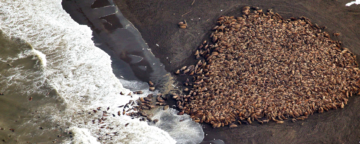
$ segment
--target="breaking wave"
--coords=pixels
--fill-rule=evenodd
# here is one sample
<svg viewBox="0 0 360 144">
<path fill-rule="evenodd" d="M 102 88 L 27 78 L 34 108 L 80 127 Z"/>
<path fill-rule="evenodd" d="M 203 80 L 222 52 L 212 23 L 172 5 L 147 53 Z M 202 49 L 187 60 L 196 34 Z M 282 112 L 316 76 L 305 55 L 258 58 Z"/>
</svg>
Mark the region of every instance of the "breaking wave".
<svg viewBox="0 0 360 144">
<path fill-rule="evenodd" d="M 73 131 L 75 137 L 66 141 L 70 143 L 99 143 L 98 141 L 109 143 L 161 143 L 170 144 L 176 142 L 169 134 L 163 130 L 127 116 L 112 116 L 123 109 L 117 107 L 137 98 L 148 95 L 149 91 L 144 91 L 143 95 L 133 95 L 133 97 L 120 95 L 120 92 L 128 93 L 132 91 L 124 88 L 120 82 L 112 72 L 110 56 L 95 46 L 92 40 L 92 32 L 90 28 L 79 24 L 72 20 L 70 16 L 62 9 L 61 0 L 0 0 L 0 29 L 6 36 L 19 38 L 27 42 L 32 46 L 32 50 L 25 50 L 18 55 L 16 59 L 22 58 L 28 55 L 36 55 L 42 68 L 38 70 L 40 75 L 37 79 L 28 79 L 35 84 L 25 88 L 22 93 L 26 94 L 35 92 L 45 94 L 45 91 L 27 91 L 41 86 L 48 85 L 55 89 L 59 97 L 61 97 L 66 105 L 65 111 L 53 114 L 52 119 L 64 125 L 69 124 L 70 126 L 69 130 Z M 8 78 L 13 80 L 15 85 L 21 85 L 21 81 L 32 74 L 20 71 L 16 71 L 16 66 Z M 103 110 L 110 109 L 106 112 L 110 114 L 103 123 L 93 123 L 91 122 L 105 116 L 100 112 L 92 114 L 87 113 L 100 107 Z M 1 59 L 1 61 L 8 61 L 11 59 Z M 19 79 L 11 79 L 15 77 Z M 103 126 L 107 128 L 100 128 Z"/>
</svg>

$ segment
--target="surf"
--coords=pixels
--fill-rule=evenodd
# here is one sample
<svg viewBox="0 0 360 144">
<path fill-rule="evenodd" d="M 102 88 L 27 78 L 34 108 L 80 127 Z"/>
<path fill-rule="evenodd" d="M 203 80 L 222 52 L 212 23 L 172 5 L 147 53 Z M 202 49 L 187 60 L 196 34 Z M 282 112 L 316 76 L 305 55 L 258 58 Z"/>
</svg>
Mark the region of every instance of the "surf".
<svg viewBox="0 0 360 144">
<path fill-rule="evenodd" d="M 67 131 L 75 136 L 67 139 L 62 143 L 97 143 L 101 142 L 112 143 L 200 143 L 205 136 L 200 125 L 192 121 L 188 115 L 178 116 L 175 109 L 168 109 L 168 111 L 156 111 L 154 118 L 160 119 L 160 122 L 156 125 L 149 124 L 130 117 L 125 115 L 118 115 L 118 112 L 124 110 L 124 108 L 119 106 L 146 96 L 151 93 L 155 94 L 159 91 L 149 92 L 146 83 L 138 81 L 131 81 L 123 79 L 119 80 L 113 72 L 111 57 L 95 45 L 93 41 L 93 31 L 87 26 L 76 23 L 63 9 L 61 5 L 61 0 L 24 0 L 20 2 L 9 0 L 0 1 L 0 29 L 9 38 L 19 38 L 32 47 L 31 50 L 21 50 L 17 56 L 0 61 L 9 63 L 9 59 L 23 59 L 30 56 L 36 56 L 36 65 L 40 65 L 35 70 L 36 79 L 32 77 L 28 78 L 28 82 L 32 82 L 31 86 L 22 87 L 24 76 L 32 73 L 16 71 L 21 67 L 16 67 L 11 74 L 6 77 L 9 82 L 10 78 L 14 83 L 7 83 L 8 86 L 17 86 L 21 87 L 19 92 L 26 97 L 35 93 L 43 95 L 61 98 L 60 105 L 65 105 L 65 109 L 62 111 L 52 104 L 41 106 L 37 111 L 50 114 L 48 119 L 66 128 Z M 122 92 L 127 94 L 132 93 L 131 90 L 142 90 L 143 94 L 129 96 L 119 94 Z M 145 58 L 155 60 L 149 53 Z M 135 29 L 127 24 L 127 28 Z M 56 92 L 50 93 L 51 89 Z M 125 109 L 129 110 L 131 107 Z"/>
<path fill-rule="evenodd" d="M 0 17 L 1 21 L 0 28 L 7 36 L 19 38 L 30 44 L 33 48 L 32 53 L 38 56 L 43 70 L 42 76 L 46 82 L 37 83 L 43 85 L 49 85 L 55 89 L 59 97 L 61 97 L 66 105 L 65 111 L 58 113 L 54 112 L 52 119 L 64 125 L 70 123 L 71 129 L 75 131 L 75 137 L 73 140 L 81 140 L 85 138 L 75 138 L 77 137 L 90 137 L 91 141 L 114 131 L 106 129 L 99 132 L 100 126 L 90 124 L 91 120 L 97 118 L 97 114 L 89 116 L 79 115 L 73 115 L 81 111 L 90 111 L 99 107 L 111 107 L 109 114 L 122 109 L 115 109 L 120 105 L 127 103 L 130 100 L 134 100 L 146 94 L 131 97 L 121 96 L 119 92 L 125 92 L 129 94 L 130 90 L 124 88 L 112 72 L 110 56 L 95 46 L 92 40 L 92 32 L 90 28 L 86 26 L 77 24 L 71 18 L 62 8 L 61 4 L 61 0 L 54 0 L 50 1 L 44 0 L 28 0 L 20 1 L 4 0 L 0 2 Z M 166 132 L 156 127 L 147 125 L 127 116 L 120 116 L 114 117 L 110 116 L 105 124 L 116 127 L 119 137 L 114 137 L 110 140 L 103 139 L 103 141 L 107 141 L 115 143 L 175 143 L 175 140 Z M 88 133 L 83 132 L 76 134 L 76 131 L 89 131 Z M 23 91 L 24 95 L 28 92 Z M 129 123 L 127 127 L 124 126 Z"/>
</svg>

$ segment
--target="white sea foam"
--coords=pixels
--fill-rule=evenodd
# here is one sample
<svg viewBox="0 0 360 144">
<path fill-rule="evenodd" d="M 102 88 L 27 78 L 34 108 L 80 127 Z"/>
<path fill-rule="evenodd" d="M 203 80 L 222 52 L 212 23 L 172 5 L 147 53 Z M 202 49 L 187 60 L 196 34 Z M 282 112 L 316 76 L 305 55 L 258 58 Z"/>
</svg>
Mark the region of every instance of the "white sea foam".
<svg viewBox="0 0 360 144">
<path fill-rule="evenodd" d="M 109 143 L 163 143 L 168 144 L 175 143 L 175 140 L 166 132 L 154 126 L 150 126 L 144 123 L 126 116 L 108 116 L 104 124 L 114 129 L 102 129 L 99 132 L 99 125 L 89 124 L 91 120 L 98 117 L 102 117 L 100 113 L 94 116 L 86 116 L 73 114 L 79 110 L 90 111 L 98 107 L 110 107 L 108 113 L 113 114 L 122 109 L 116 109 L 116 106 L 122 105 L 141 96 L 145 96 L 146 94 L 131 97 L 119 95 L 121 91 L 128 93 L 131 91 L 124 88 L 112 72 L 110 57 L 104 52 L 95 46 L 91 39 L 92 35 L 92 31 L 89 27 L 80 25 L 73 21 L 69 15 L 62 9 L 61 0 L 0 0 L 0 29 L 8 36 L 17 37 L 26 41 L 33 47 L 33 51 L 26 51 L 21 54 L 32 53 L 39 57 L 42 66 L 47 67 L 41 71 L 42 79 L 29 79 L 35 82 L 34 88 L 40 85 L 50 84 L 57 92 L 67 105 L 65 115 L 54 115 L 53 118 L 60 123 L 70 123 L 75 134 L 74 143 L 87 143 L 87 141 L 92 141 L 107 134 L 111 135 L 116 130 L 118 136 L 113 136 L 111 140 L 105 141 Z M 28 78 L 20 74 L 13 67 L 12 74 L 6 78 L 15 82 Z"/>
<path fill-rule="evenodd" d="M 41 88 L 45 83 L 46 80 L 44 76 L 42 71 L 37 71 L 38 65 L 33 64 L 34 60 L 38 60 L 38 57 L 31 46 L 27 45 L 24 45 L 22 41 L 17 41 L 13 38 L 12 41 L 20 42 L 15 49 L 10 49 L 13 47 L 2 47 L 5 51 L 10 52 L 5 55 L 1 55 L 0 61 L 9 65 L 7 69 L 6 73 L 2 73 L 0 76 L 0 83 L 5 84 L 1 86 L 0 91 L 7 93 L 10 87 L 16 88 L 20 90 L 21 88 L 22 93 L 27 95 L 32 94 L 40 94 L 44 92 Z M 29 66 L 34 69 L 28 69 Z M 24 63 L 24 59 L 26 59 L 25 61 Z"/>
<path fill-rule="evenodd" d="M 152 118 L 152 119 L 156 119 L 160 120 L 156 123 L 154 125 L 166 131 L 170 134 L 170 136 L 176 139 L 177 143 L 184 144 L 196 144 L 202 142 L 204 135 L 201 125 L 193 121 L 192 120 L 189 115 L 186 114 L 182 115 L 177 115 L 178 111 L 174 109 L 170 108 L 166 110 L 159 110 Z"/>
<path fill-rule="evenodd" d="M 39 59 L 41 63 L 41 66 L 46 67 L 46 61 L 47 63 L 46 59 L 46 55 L 41 52 L 37 50 L 33 49 L 33 51 L 34 55 L 38 56 Z"/>
<path fill-rule="evenodd" d="M 97 141 L 95 137 L 92 137 L 90 131 L 88 129 L 75 127 L 70 127 L 70 130 L 75 133 L 74 144 L 99 144 L 101 143 Z M 68 142 L 64 142 L 67 143 L 71 143 L 71 141 L 66 141 Z"/>
<path fill-rule="evenodd" d="M 357 1 L 353 1 L 346 4 L 346 6 L 350 6 L 354 4 L 357 5 L 359 5 L 360 4 L 360 0 L 355 0 Z"/>
</svg>

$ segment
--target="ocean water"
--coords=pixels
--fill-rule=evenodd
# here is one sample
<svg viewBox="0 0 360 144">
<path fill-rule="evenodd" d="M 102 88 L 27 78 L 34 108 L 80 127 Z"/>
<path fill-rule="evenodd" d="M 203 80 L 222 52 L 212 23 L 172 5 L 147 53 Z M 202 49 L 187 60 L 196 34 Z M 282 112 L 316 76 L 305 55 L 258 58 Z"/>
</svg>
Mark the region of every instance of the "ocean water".
<svg viewBox="0 0 360 144">
<path fill-rule="evenodd" d="M 52 130 L 56 129 L 56 125 L 49 116 L 49 114 L 52 109 L 57 109 L 53 113 L 63 110 L 62 100 L 56 97 L 52 88 L 46 84 L 46 79 L 44 78 L 43 65 L 44 61 L 41 61 L 41 54 L 35 50 L 27 43 L 19 39 L 13 38 L 9 38 L 0 31 L 0 93 L 4 94 L 0 96 L 0 140 L 11 143 L 16 143 L 16 141 L 24 141 L 39 142 L 50 141 L 61 138 L 55 137 L 62 132 Z M 35 135 L 37 135 L 38 140 L 32 140 Z"/>
<path fill-rule="evenodd" d="M 18 143 L 25 143 L 26 141 L 44 143 L 56 142 L 63 143 L 76 143 L 90 144 L 95 143 L 162 143 L 166 144 L 177 143 L 200 143 L 204 136 L 200 125 L 191 121 L 189 117 L 184 116 L 186 121 L 166 121 L 166 119 L 174 119 L 179 117 L 173 109 L 166 111 L 159 111 L 153 116 L 163 121 L 160 124 L 170 125 L 164 127 L 160 125 L 150 125 L 125 115 L 117 116 L 118 111 L 124 111 L 119 106 L 127 103 L 131 100 L 135 100 L 150 93 L 158 93 L 148 91 L 146 87 L 143 94 L 130 96 L 120 95 L 120 91 L 126 94 L 132 92 L 125 87 L 143 87 L 144 82 L 120 80 L 114 75 L 111 65 L 110 56 L 96 46 L 92 40 L 92 30 L 87 26 L 78 24 L 64 11 L 61 5 L 61 0 L 0 0 L 0 26 L 2 43 L 0 49 L 0 92 L 5 94 L 0 97 L 1 110 L 0 127 L 5 129 L 0 131 L 0 137 L 4 141 Z M 16 131 L 10 130 L 14 127 Z"/>
</svg>

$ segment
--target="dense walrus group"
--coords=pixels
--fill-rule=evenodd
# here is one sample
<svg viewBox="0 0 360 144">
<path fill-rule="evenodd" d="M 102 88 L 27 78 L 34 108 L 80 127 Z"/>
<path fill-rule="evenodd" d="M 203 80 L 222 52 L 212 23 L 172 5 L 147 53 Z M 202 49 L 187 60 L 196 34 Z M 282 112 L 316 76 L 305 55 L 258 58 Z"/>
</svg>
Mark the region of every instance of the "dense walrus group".
<svg viewBox="0 0 360 144">
<path fill-rule="evenodd" d="M 306 118 L 315 112 L 321 113 L 331 109 L 344 108 L 350 96 L 359 92 L 359 71 L 355 56 L 348 49 L 341 47 L 341 42 L 332 40 L 327 32 L 322 31 L 326 28 L 311 23 L 306 17 L 284 19 L 278 14 L 271 11 L 265 12 L 258 8 L 243 7 L 243 16 L 238 17 L 230 16 L 220 16 L 210 36 L 211 42 L 204 41 L 197 49 L 195 53 L 196 58 L 200 59 L 196 64 L 182 67 L 174 73 L 192 75 L 193 79 L 185 82 L 185 94 L 176 94 L 172 97 L 177 100 L 177 107 L 181 110 L 180 114 L 185 113 L 191 115 L 193 121 L 212 124 L 214 128 L 224 126 L 237 127 L 237 124 L 257 122 L 263 123 L 271 120 L 280 123 L 289 118 L 294 121 Z M 335 36 L 340 35 L 336 32 Z"/>
</svg>

